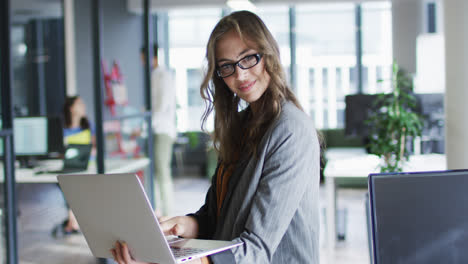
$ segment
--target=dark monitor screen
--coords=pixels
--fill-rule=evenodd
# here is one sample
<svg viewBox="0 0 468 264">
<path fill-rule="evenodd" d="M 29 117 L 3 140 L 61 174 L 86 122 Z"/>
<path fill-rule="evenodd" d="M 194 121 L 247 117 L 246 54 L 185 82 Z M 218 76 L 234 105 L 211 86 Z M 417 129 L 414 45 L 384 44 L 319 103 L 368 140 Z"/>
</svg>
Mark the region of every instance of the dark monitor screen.
<svg viewBox="0 0 468 264">
<path fill-rule="evenodd" d="M 369 186 L 370 190 L 374 256 L 374 264 L 443 264 L 468 263 L 468 170 L 460 170 L 456 171 L 448 171 L 417 173 L 377 174 L 370 175 Z"/>
<path fill-rule="evenodd" d="M 64 153 L 65 151 L 64 143 L 63 128 L 64 127 L 62 118 L 60 116 L 56 115 L 57 116 L 48 116 L 48 156 L 51 157 L 57 157 Z"/>
<path fill-rule="evenodd" d="M 377 108 L 376 105 L 377 95 L 363 94 L 357 94 L 353 95 L 347 95 L 345 98 L 345 102 L 346 106 L 345 111 L 345 135 L 350 136 L 362 137 L 363 138 L 368 136 L 368 127 L 365 122 L 370 116 Z"/>
</svg>

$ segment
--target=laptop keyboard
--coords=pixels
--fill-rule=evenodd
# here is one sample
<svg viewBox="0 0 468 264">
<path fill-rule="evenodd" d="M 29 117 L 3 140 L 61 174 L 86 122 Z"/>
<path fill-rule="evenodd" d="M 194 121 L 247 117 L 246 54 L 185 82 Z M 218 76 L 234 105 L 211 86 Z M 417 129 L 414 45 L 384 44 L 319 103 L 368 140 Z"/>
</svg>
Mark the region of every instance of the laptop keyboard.
<svg viewBox="0 0 468 264">
<path fill-rule="evenodd" d="M 167 236 L 165 236 L 167 242 L 170 244 L 183 240 L 185 239 L 177 236 L 169 235 Z"/>
<path fill-rule="evenodd" d="M 171 247 L 172 252 L 175 257 L 177 258 L 185 256 L 194 255 L 205 251 L 204 249 L 196 248 L 190 248 L 186 247 L 182 248 L 175 247 Z"/>
</svg>

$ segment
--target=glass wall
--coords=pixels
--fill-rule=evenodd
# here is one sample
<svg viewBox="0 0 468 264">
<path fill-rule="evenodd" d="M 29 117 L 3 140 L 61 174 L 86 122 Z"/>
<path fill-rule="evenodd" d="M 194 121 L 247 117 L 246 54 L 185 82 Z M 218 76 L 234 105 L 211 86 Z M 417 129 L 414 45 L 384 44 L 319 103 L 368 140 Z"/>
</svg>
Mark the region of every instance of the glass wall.
<svg viewBox="0 0 468 264">
<path fill-rule="evenodd" d="M 391 76 L 392 54 L 392 38 L 391 3 L 387 2 L 369 2 L 367 3 L 362 3 L 362 42 L 363 56 L 362 60 L 363 64 L 363 92 L 369 94 L 387 92 L 391 91 L 391 85 L 390 80 Z"/>
<path fill-rule="evenodd" d="M 7 246 L 6 235 L 5 230 L 6 232 L 6 212 L 5 208 L 6 204 L 4 198 L 5 197 L 4 192 L 4 188 L 5 176 L 3 168 L 4 168 L 4 159 L 1 159 L 0 162 L 0 197 L 0 262 L 1 264 L 6 263 L 6 250 Z M 0 139 L 0 146 L 2 147 L 2 151 L 3 153 L 4 140 L 1 136 Z M 1 126 L 1 121 L 0 124 Z"/>
<path fill-rule="evenodd" d="M 204 8 L 202 9 L 182 9 L 172 10 L 168 12 L 169 49 L 169 67 L 175 72 L 175 76 L 177 89 L 177 127 L 179 132 L 194 131 L 201 131 L 201 118 L 205 108 L 204 102 L 201 98 L 199 90 L 203 76 L 207 41 L 212 30 L 221 17 L 222 12 L 221 8 Z M 212 129 L 212 122 L 209 122 L 208 129 Z"/>
<path fill-rule="evenodd" d="M 356 5 L 351 3 L 335 3 L 333 4 L 301 4 L 296 6 L 297 58 L 298 97 L 305 109 L 313 118 L 318 128 L 340 128 L 344 126 L 345 95 L 358 93 L 356 73 Z M 391 6 L 389 2 L 362 3 L 362 48 L 363 52 L 362 63 L 363 93 L 372 93 L 388 91 L 390 87 L 388 82 L 377 83 L 381 79 L 389 79 L 391 75 L 391 60 L 392 56 L 391 37 Z"/>
<path fill-rule="evenodd" d="M 47 122 L 46 116 L 61 116 L 65 93 L 64 23 L 61 1 L 46 1 L 25 0 L 21 1 L 9 1 L 11 5 L 11 20 L 10 37 L 12 78 L 11 83 L 13 114 L 14 118 L 36 116 L 42 116 L 40 124 L 35 122 L 34 126 L 44 130 L 26 129 L 33 122 L 25 121 L 24 130 L 20 130 L 20 121 L 14 123 L 16 132 L 13 136 L 20 142 L 22 137 L 30 139 L 37 138 L 37 142 L 43 143 L 42 153 L 19 153 L 21 145 L 15 143 L 15 149 L 18 153 L 15 163 L 16 195 L 17 214 L 15 219 L 17 228 L 18 262 L 31 262 L 33 256 L 40 259 L 46 250 L 41 250 L 42 254 L 32 253 L 37 245 L 37 241 L 46 241 L 51 239 L 50 231 L 54 225 L 62 221 L 60 214 L 63 211 L 57 210 L 56 204 L 64 208 L 62 195 L 55 184 L 32 184 L 18 183 L 25 178 L 33 176 L 39 165 L 36 161 L 47 156 L 48 143 Z M 5 217 L 2 212 L 1 221 L 3 227 Z M 6 245 L 2 239 L 1 246 Z M 25 145 L 28 151 L 30 145 Z M 50 250 L 47 254 L 54 254 Z M 1 235 L 4 236 L 4 228 Z"/>
<path fill-rule="evenodd" d="M 11 1 L 12 5 L 11 49 L 13 77 L 12 85 L 13 89 L 13 104 L 15 116 L 31 116 L 60 114 L 65 94 L 65 75 L 63 14 L 60 2 L 40 4 L 33 0 L 25 0 L 23 1 Z"/>
<path fill-rule="evenodd" d="M 306 111 L 314 118 L 317 128 L 339 128 L 344 126 L 345 95 L 358 93 L 356 62 L 356 5 L 352 3 L 343 3 L 321 4 L 295 4 L 296 30 L 297 95 Z M 200 127 L 200 119 L 204 106 L 199 94 L 199 87 L 203 74 L 203 61 L 206 42 L 213 27 L 220 17 L 222 12 L 219 7 L 200 11 L 176 9 L 169 11 L 169 33 L 170 67 L 176 72 L 178 109 L 177 114 L 179 131 L 198 131 Z M 390 2 L 368 2 L 361 4 L 362 54 L 362 93 L 374 93 L 390 91 L 391 87 L 388 81 L 379 82 L 379 80 L 388 80 L 391 76 L 392 51 L 391 6 Z M 289 6 L 278 4 L 272 5 L 258 4 L 255 12 L 262 18 L 277 40 L 280 47 L 282 62 L 288 76 L 291 62 L 290 37 Z"/>
<path fill-rule="evenodd" d="M 355 14 L 355 4 L 339 3 L 336 4 L 311 4 L 297 5 L 297 20 L 296 24 L 297 40 L 297 60 L 298 95 L 305 110 L 314 118 L 317 128 L 328 128 L 343 127 L 345 106 L 344 101 L 344 95 L 358 92 L 354 75 L 356 65 Z"/>
</svg>

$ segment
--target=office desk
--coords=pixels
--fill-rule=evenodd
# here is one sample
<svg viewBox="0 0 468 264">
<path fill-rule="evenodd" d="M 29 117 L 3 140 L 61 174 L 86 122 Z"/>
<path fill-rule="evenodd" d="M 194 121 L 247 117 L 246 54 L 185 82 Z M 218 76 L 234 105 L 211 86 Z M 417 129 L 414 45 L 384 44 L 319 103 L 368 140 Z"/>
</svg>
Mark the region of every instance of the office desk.
<svg viewBox="0 0 468 264">
<path fill-rule="evenodd" d="M 15 168 L 16 183 L 57 183 L 57 173 L 52 173 L 34 174 L 38 170 L 58 170 L 62 168 L 62 160 L 46 160 L 41 162 L 38 168 L 33 169 L 19 168 Z M 150 164 L 150 160 L 147 158 L 138 158 L 136 159 L 111 159 L 105 160 L 106 173 L 132 173 L 146 168 Z M 87 171 L 79 172 L 76 174 L 95 174 L 97 170 L 95 162 L 91 160 Z M 3 182 L 3 167 L 1 164 L 0 169 L 0 182 Z"/>
<path fill-rule="evenodd" d="M 337 180 L 342 179 L 366 179 L 370 173 L 375 173 L 379 172 L 380 159 L 375 155 L 367 154 L 364 149 L 358 148 L 329 148 L 326 152 L 327 163 L 324 172 L 327 200 L 326 211 L 327 233 L 327 244 L 330 249 L 334 249 L 336 242 L 336 210 Z M 412 155 L 409 160 L 404 166 L 403 171 L 425 171 L 446 170 L 446 159 L 444 154 L 425 154 L 423 155 Z"/>
</svg>

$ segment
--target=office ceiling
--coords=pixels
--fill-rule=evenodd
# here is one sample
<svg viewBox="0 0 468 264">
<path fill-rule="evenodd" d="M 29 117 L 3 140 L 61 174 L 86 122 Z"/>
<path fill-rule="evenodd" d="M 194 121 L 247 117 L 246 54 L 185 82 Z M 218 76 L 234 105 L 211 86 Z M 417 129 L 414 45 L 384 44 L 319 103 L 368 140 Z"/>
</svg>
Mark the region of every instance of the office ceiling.
<svg viewBox="0 0 468 264">
<path fill-rule="evenodd" d="M 220 7 L 225 6 L 226 0 L 151 0 L 151 8 L 153 11 L 178 7 Z M 313 3 L 311 2 L 320 3 L 348 2 L 355 2 L 378 1 L 386 1 L 384 0 L 249 0 L 255 4 L 282 4 L 289 3 L 287 4 L 298 3 Z M 136 13 L 142 13 L 143 0 L 127 0 L 127 7 L 129 11 Z"/>
</svg>

